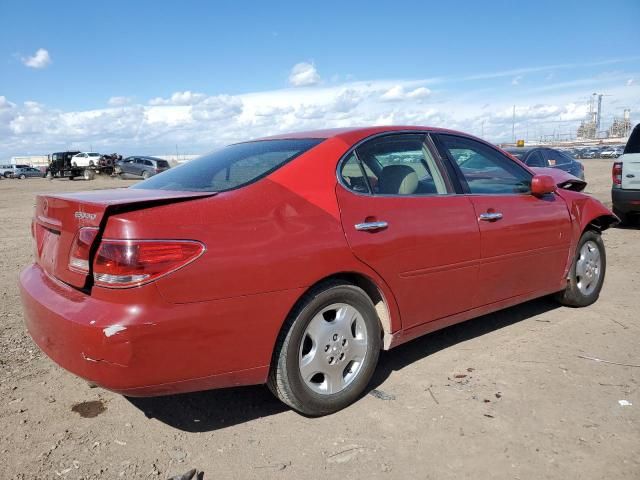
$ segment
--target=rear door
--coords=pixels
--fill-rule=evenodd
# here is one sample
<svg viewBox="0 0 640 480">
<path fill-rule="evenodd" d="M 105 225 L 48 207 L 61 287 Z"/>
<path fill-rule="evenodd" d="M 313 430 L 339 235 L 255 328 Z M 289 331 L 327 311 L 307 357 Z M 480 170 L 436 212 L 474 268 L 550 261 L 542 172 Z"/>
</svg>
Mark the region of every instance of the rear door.
<svg viewBox="0 0 640 480">
<path fill-rule="evenodd" d="M 337 195 L 345 235 L 354 254 L 378 273 L 392 289 L 400 309 L 403 328 L 408 328 L 469 309 L 476 290 L 476 281 L 480 256 L 479 231 L 472 204 L 467 197 L 454 194 L 451 184 L 433 152 L 426 134 L 393 134 L 374 138 L 365 142 L 347 156 L 340 165 Z"/>
<path fill-rule="evenodd" d="M 569 253 L 571 233 L 571 222 L 565 202 L 559 195 L 553 194 L 540 198 L 530 195 L 531 173 L 490 145 L 466 137 L 440 134 L 438 139 L 442 154 L 448 158 L 460 178 L 465 195 L 473 204 L 481 239 L 481 260 L 477 293 L 473 303 L 477 306 L 485 305 L 532 292 L 550 292 L 560 284 Z"/>
</svg>

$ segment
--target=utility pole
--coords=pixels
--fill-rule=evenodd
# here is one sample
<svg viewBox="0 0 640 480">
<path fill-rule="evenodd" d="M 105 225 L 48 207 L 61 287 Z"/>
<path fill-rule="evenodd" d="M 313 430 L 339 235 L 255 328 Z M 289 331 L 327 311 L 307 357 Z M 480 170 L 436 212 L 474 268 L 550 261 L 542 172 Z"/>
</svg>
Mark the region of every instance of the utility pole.
<svg viewBox="0 0 640 480">
<path fill-rule="evenodd" d="M 515 103 L 513 106 L 512 125 L 512 142 L 516 143 L 515 142 Z"/>
</svg>

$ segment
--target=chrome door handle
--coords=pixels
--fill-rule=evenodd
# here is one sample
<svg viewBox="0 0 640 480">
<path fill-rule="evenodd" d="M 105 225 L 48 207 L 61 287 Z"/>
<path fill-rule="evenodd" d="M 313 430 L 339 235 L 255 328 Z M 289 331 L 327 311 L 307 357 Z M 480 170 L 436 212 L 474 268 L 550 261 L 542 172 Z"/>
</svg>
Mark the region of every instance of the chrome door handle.
<svg viewBox="0 0 640 480">
<path fill-rule="evenodd" d="M 499 220 L 503 218 L 503 214 L 502 213 L 494 212 L 489 212 L 485 213 L 481 213 L 479 216 L 479 220 L 485 221 L 489 221 L 490 222 Z"/>
<path fill-rule="evenodd" d="M 376 221 L 374 222 L 368 222 L 356 224 L 354 226 L 356 230 L 361 231 L 375 231 L 385 229 L 388 227 L 388 223 L 385 221 Z"/>
</svg>

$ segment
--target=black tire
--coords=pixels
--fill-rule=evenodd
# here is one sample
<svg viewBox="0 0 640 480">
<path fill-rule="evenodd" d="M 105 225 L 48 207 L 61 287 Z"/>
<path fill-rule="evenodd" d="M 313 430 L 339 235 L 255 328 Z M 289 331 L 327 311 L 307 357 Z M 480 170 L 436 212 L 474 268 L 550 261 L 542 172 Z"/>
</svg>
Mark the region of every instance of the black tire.
<svg viewBox="0 0 640 480">
<path fill-rule="evenodd" d="M 270 390 L 283 402 L 302 414 L 310 416 L 320 416 L 330 414 L 346 407 L 358 399 L 366 388 L 376 368 L 381 346 L 381 327 L 374 305 L 363 290 L 347 282 L 333 281 L 320 285 L 309 292 L 300 300 L 287 319 L 278 338 L 274 352 L 268 383 Z M 334 394 L 320 393 L 316 392 L 306 384 L 302 377 L 299 365 L 299 356 L 307 327 L 318 313 L 335 303 L 345 304 L 357 310 L 366 326 L 367 344 L 363 362 L 356 375 L 343 389 Z"/>
<path fill-rule="evenodd" d="M 26 175 L 22 174 L 17 177 L 21 180 L 22 180 L 26 179 Z"/>
<path fill-rule="evenodd" d="M 604 244 L 600 234 L 592 230 L 586 230 L 579 240 L 575 255 L 571 267 L 567 283 L 567 287 L 564 291 L 560 292 L 555 295 L 556 300 L 561 304 L 565 306 L 576 307 L 585 307 L 594 303 L 598 298 L 604 281 L 606 270 L 606 254 Z M 581 256 L 581 251 L 586 242 L 590 242 L 598 249 L 600 257 L 600 269 L 598 277 L 593 288 L 590 292 L 585 293 L 580 289 L 578 284 L 580 280 L 576 273 L 577 263 Z"/>
<path fill-rule="evenodd" d="M 143 171 L 142 174 L 142 179 L 145 180 L 149 178 L 150 176 L 149 172 L 147 171 Z"/>
</svg>

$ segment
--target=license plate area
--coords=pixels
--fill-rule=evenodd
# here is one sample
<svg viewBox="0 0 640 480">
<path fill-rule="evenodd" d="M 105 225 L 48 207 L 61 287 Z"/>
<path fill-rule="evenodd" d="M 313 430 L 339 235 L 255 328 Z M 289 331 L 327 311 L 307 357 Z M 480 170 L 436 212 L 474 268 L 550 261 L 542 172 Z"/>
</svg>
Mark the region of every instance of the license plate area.
<svg viewBox="0 0 640 480">
<path fill-rule="evenodd" d="M 39 265 L 47 272 L 53 275 L 54 274 L 58 250 L 58 246 L 60 238 L 60 232 L 43 226 L 39 224 L 36 224 L 35 231 L 36 253 L 36 258 Z"/>
</svg>

